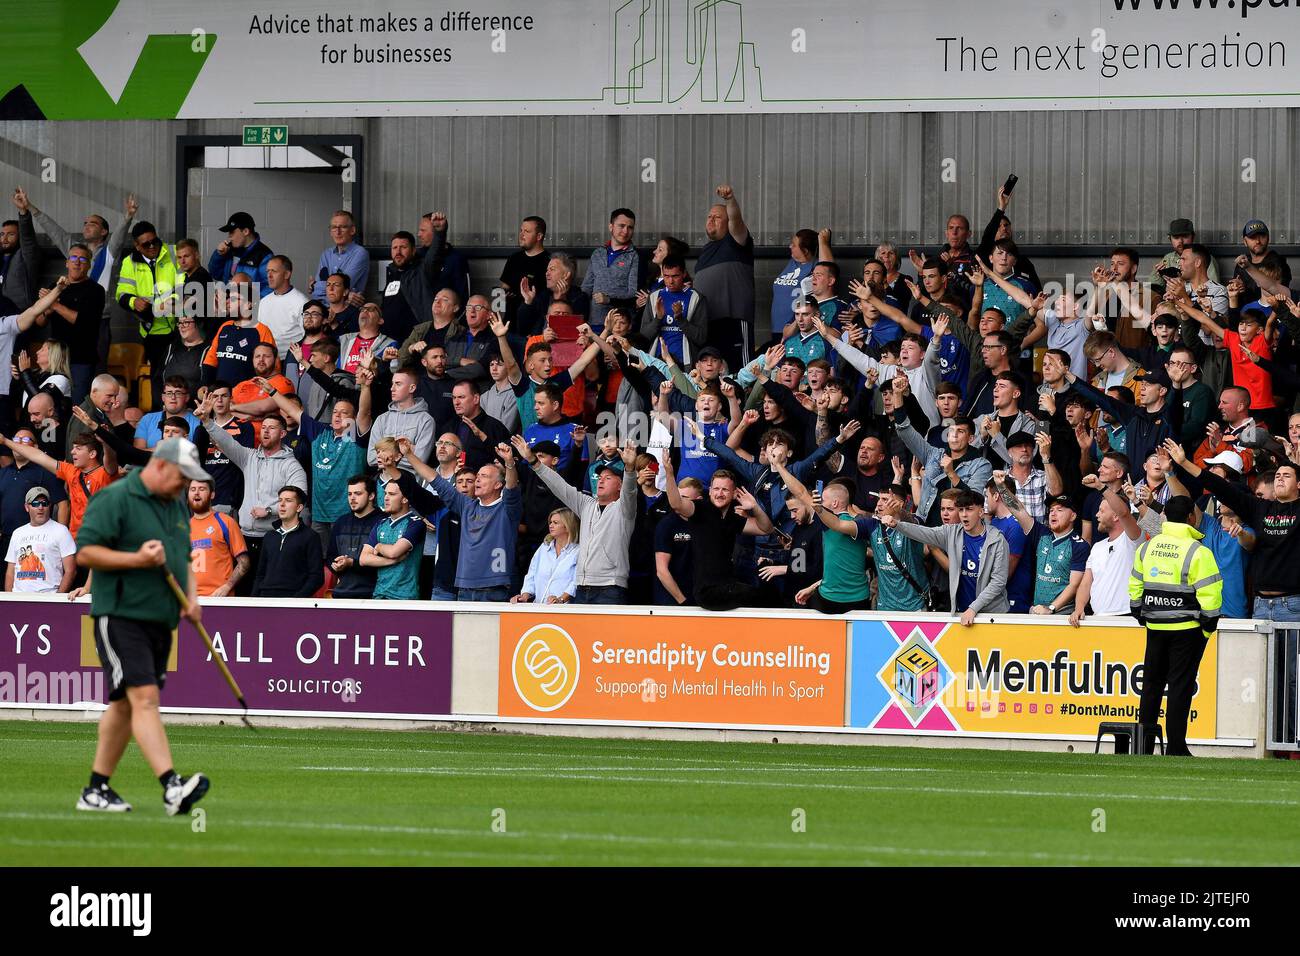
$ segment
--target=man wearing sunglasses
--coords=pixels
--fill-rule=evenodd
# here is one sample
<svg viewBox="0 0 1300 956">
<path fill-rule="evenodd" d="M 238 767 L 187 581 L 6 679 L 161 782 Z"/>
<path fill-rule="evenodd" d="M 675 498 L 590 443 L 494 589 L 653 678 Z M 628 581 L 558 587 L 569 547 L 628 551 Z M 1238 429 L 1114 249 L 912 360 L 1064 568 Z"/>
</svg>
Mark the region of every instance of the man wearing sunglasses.
<svg viewBox="0 0 1300 956">
<path fill-rule="evenodd" d="M 5 591 L 27 593 L 66 593 L 72 588 L 76 575 L 76 545 L 67 527 L 51 520 L 52 496 L 42 485 L 28 489 L 25 498 L 25 507 L 30 521 L 14 531 L 7 545 Z"/>
<path fill-rule="evenodd" d="M 161 396 L 164 370 L 170 340 L 176 328 L 176 318 L 182 313 L 180 293 L 183 283 L 175 252 L 163 243 L 152 223 L 142 220 L 131 229 L 135 249 L 122 264 L 115 295 L 119 305 L 135 316 L 151 371 L 153 395 Z"/>
</svg>

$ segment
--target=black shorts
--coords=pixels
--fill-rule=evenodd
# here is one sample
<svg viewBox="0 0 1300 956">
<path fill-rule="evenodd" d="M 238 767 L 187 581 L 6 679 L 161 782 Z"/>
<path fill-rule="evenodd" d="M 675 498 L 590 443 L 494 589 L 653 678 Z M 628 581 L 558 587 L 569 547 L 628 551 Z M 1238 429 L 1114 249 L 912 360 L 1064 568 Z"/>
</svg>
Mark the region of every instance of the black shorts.
<svg viewBox="0 0 1300 956">
<path fill-rule="evenodd" d="M 167 664 L 171 649 L 172 631 L 164 624 L 117 617 L 101 616 L 93 619 L 96 648 L 110 688 L 109 701 L 124 699 L 128 687 L 157 686 L 161 690 L 165 684 Z"/>
<path fill-rule="evenodd" d="M 824 614 L 833 615 L 845 614 L 857 610 L 868 609 L 869 600 L 850 603 L 836 602 L 824 597 L 819 588 L 809 597 L 808 606 Z"/>
</svg>

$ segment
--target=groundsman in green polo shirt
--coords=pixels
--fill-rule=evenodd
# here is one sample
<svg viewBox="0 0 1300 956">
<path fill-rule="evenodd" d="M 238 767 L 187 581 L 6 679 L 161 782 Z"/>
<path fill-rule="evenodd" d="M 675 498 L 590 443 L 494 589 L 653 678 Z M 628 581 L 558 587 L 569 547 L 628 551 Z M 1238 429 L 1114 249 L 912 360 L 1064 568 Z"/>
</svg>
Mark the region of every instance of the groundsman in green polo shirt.
<svg viewBox="0 0 1300 956">
<path fill-rule="evenodd" d="M 96 646 L 109 686 L 109 704 L 98 726 L 98 745 L 89 782 L 76 806 L 83 811 L 128 812 L 131 808 L 108 783 L 133 735 L 163 788 L 164 807 L 169 816 L 185 812 L 208 791 L 209 781 L 202 773 L 183 778 L 176 773 L 158 707 L 175 628 L 182 610 L 164 575 L 170 571 L 188 592 L 186 615 L 197 627 L 201 613 L 190 568 L 189 512 L 181 496 L 190 480 L 208 480 L 194 444 L 184 437 L 161 441 L 147 465 L 92 497 L 78 535 L 78 564 L 91 570 L 92 613 Z"/>
</svg>

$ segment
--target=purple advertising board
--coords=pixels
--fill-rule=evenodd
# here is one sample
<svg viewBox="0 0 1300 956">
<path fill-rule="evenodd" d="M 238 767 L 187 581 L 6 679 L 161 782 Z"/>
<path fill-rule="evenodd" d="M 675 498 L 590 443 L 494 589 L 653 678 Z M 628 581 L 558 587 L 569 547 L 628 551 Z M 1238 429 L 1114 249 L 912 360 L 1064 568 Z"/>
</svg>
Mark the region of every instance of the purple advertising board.
<svg viewBox="0 0 1300 956">
<path fill-rule="evenodd" d="M 252 711 L 312 714 L 400 717 L 449 715 L 451 704 L 452 614 L 442 611 L 389 608 L 378 604 L 369 607 L 204 605 L 203 620 L 217 652 L 226 661 Z M 89 603 L 4 597 L 0 608 L 0 706 L 68 706 L 86 702 L 106 703 L 107 691 L 94 645 Z M 165 710 L 228 710 L 238 706 L 200 636 L 188 622 L 181 622 L 161 700 Z"/>
</svg>

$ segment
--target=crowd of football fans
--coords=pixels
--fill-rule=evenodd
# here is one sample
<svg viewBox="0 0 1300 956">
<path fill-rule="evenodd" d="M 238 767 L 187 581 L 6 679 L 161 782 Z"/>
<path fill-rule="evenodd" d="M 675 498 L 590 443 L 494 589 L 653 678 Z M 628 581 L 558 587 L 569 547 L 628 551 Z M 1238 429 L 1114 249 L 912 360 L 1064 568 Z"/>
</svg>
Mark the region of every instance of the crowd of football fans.
<svg viewBox="0 0 1300 956">
<path fill-rule="evenodd" d="M 95 585 L 75 564 L 76 534 L 89 499 L 171 436 L 193 440 L 211 480 L 189 486 L 194 569 L 202 595 L 704 606 L 949 612 L 969 624 L 977 613 L 1126 615 L 1134 551 L 1160 530 L 1164 502 L 1183 494 L 1198 502 L 1192 519 L 1223 573 L 1224 617 L 1300 620 L 1300 414 L 1294 414 L 1300 317 L 1289 270 L 1259 219 L 1244 224 L 1242 250 L 1208 250 L 1185 218 L 1169 224 L 1170 251 L 1154 263 L 1121 246 L 1078 284 L 1043 279 L 1013 241 L 1006 190 L 978 238 L 964 215 L 950 216 L 941 249 L 901 249 L 882 241 L 862 267 L 836 260 L 829 230 L 798 229 L 774 285 L 770 323 L 755 321 L 754 242 L 733 189 L 723 184 L 706 216 L 706 243 L 696 250 L 671 235 L 638 249 L 634 212 L 614 209 L 607 242 L 582 263 L 546 248 L 546 221 L 529 215 L 496 286 L 471 293 L 469 265 L 439 211 L 391 237 L 386 261 L 373 265 L 350 212 L 335 212 L 316 268 L 273 252 L 247 212 L 233 213 L 205 261 L 194 239 L 167 243 L 130 197 L 117 224 L 91 214 L 73 235 L 15 191 L 18 216 L 0 228 L 0 528 L 8 591 L 83 593 Z M 61 277 L 45 282 L 40 231 L 67 261 Z"/>
</svg>

